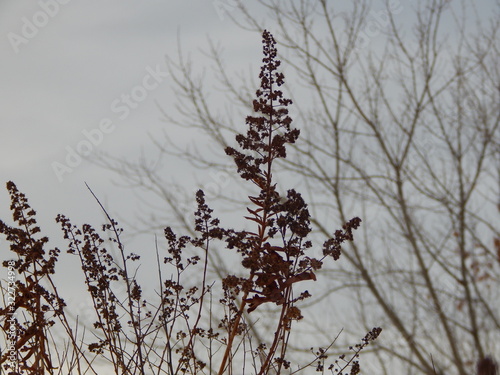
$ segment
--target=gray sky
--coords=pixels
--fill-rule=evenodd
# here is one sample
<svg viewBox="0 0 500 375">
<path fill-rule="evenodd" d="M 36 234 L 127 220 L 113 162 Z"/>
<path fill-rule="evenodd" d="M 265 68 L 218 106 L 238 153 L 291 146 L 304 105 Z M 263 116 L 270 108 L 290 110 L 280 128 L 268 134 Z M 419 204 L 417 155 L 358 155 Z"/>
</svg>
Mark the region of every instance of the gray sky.
<svg viewBox="0 0 500 375">
<path fill-rule="evenodd" d="M 71 150 L 100 151 L 123 157 L 138 152 L 149 145 L 148 134 L 163 127 L 155 100 L 167 109 L 172 102 L 170 78 L 166 76 L 165 56 L 176 56 L 178 31 L 185 53 L 194 52 L 205 45 L 208 35 L 225 47 L 227 57 L 237 64 L 247 55 L 253 58 L 256 65 L 260 62 L 260 36 L 238 29 L 224 14 L 232 8 L 210 1 L 110 1 L 47 0 L 38 2 L 2 2 L 0 17 L 0 93 L 2 133 L 0 139 L 0 213 L 2 218 L 10 217 L 5 182 L 12 179 L 26 195 L 44 223 L 51 222 L 57 213 L 66 213 L 77 222 L 100 218 L 99 211 L 85 187 L 84 180 L 102 197 L 109 197 L 109 205 L 113 207 L 134 204 L 110 184 L 113 176 L 85 160 L 78 161 Z M 6 243 L 0 243 L 2 251 Z"/>
<path fill-rule="evenodd" d="M 4 183 L 14 181 L 36 211 L 42 234 L 50 237 L 50 247 L 57 246 L 64 252 L 68 245 L 54 219 L 60 213 L 67 215 L 75 225 L 90 223 L 97 229 L 106 222 L 100 208 L 84 185 L 89 184 L 113 215 L 132 217 L 140 203 L 132 191 L 115 187 L 116 176 L 87 161 L 75 158 L 74 153 L 77 149 L 108 153 L 118 157 L 132 157 L 151 146 L 149 135 L 166 128 L 156 102 L 168 111 L 173 107 L 172 84 L 166 73 L 166 56 L 176 57 L 178 34 L 185 53 L 193 53 L 199 68 L 205 64 L 197 51 L 207 44 L 207 35 L 224 47 L 229 65 L 237 67 L 249 60 L 258 68 L 261 58 L 261 36 L 237 28 L 224 14 L 232 9 L 211 1 L 148 1 L 42 0 L 37 2 L 1 1 L 0 7 L 0 219 L 11 222 L 10 202 Z M 63 295 L 68 303 L 79 303 L 78 311 L 82 311 L 82 301 L 70 292 L 84 286 L 77 259 L 62 254 L 55 276 L 60 278 Z M 173 162 L 169 172 L 174 180 L 184 173 L 196 173 L 180 169 L 178 163 Z M 9 257 L 9 245 L 2 236 L 0 240 L 0 256 L 2 260 Z M 154 239 L 151 235 L 141 246 L 142 250 L 154 250 Z M 187 143 L 194 134 L 175 134 L 178 139 Z M 131 246 L 126 251 L 142 252 Z"/>
</svg>

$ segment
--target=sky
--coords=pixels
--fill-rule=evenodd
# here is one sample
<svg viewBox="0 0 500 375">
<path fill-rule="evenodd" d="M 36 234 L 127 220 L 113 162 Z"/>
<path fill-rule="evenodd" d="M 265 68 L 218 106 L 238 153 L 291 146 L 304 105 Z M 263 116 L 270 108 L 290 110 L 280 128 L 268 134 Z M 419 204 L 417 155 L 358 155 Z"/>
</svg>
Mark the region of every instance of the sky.
<svg viewBox="0 0 500 375">
<path fill-rule="evenodd" d="M 200 69 L 205 68 L 200 49 L 206 49 L 208 37 L 223 46 L 232 65 L 237 66 L 251 60 L 257 65 L 261 58 L 260 36 L 237 27 L 226 17 L 233 9 L 230 2 L 212 1 L 169 2 L 161 1 L 115 1 L 42 0 L 35 2 L 2 1 L 0 7 L 0 127 L 0 218 L 10 220 L 9 198 L 4 184 L 11 179 L 26 194 L 42 225 L 42 231 L 58 244 L 62 236 L 54 219 L 58 213 L 66 214 L 75 224 L 90 223 L 97 226 L 104 222 L 103 213 L 84 184 L 89 185 L 110 212 L 124 216 L 134 215 L 140 204 L 132 191 L 116 187 L 117 176 L 79 156 L 79 151 L 91 158 L 98 153 L 107 153 L 119 158 L 131 158 L 151 148 L 151 135 L 162 130 L 175 133 L 176 140 L 188 144 L 193 137 L 193 133 L 179 133 L 179 128 L 167 128 L 158 106 L 168 111 L 173 110 L 172 80 L 167 71 L 166 58 L 177 58 L 178 40 L 184 53 L 193 55 Z M 185 174 L 195 174 L 173 162 L 169 170 L 174 180 Z M 2 238 L 0 242 L 0 254 L 4 255 L 8 245 Z"/>
<path fill-rule="evenodd" d="M 223 15 L 232 8 L 223 8 L 209 1 L 193 1 L 189 6 L 158 1 L 139 2 L 131 1 L 84 2 L 78 1 L 45 0 L 38 2 L 2 2 L 0 14 L 0 75 L 1 79 L 0 96 L 1 107 L 0 172 L 2 184 L 12 179 L 35 206 L 49 215 L 64 211 L 78 215 L 93 209 L 88 203 L 92 200 L 85 187 L 85 181 L 98 193 L 109 190 L 110 176 L 107 172 L 75 155 L 78 150 L 88 154 L 98 151 L 108 152 L 118 156 L 130 154 L 148 145 L 150 131 L 163 125 L 156 102 L 167 108 L 172 101 L 171 84 L 166 70 L 165 57 L 176 55 L 178 35 L 185 52 L 195 51 L 204 46 L 208 35 L 235 54 L 242 54 L 241 46 L 251 33 L 240 30 Z M 4 217 L 8 202 L 6 194 L 0 193 L 0 211 Z M 260 37 L 252 35 L 255 52 L 259 52 Z"/>
</svg>

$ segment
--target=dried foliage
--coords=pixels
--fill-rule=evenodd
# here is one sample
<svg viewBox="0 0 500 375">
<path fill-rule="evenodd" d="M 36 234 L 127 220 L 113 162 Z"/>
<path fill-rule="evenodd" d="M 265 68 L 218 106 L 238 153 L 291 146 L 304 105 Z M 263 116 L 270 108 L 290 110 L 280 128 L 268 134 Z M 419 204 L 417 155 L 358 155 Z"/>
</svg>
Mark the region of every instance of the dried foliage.
<svg viewBox="0 0 500 375">
<path fill-rule="evenodd" d="M 5 307 L 0 310 L 1 328 L 12 347 L 0 357 L 0 365 L 7 374 L 98 374 L 95 364 L 99 359 L 111 364 L 115 374 L 159 374 L 248 373 L 263 374 L 296 373 L 312 366 L 322 373 L 327 369 L 333 373 L 359 374 L 358 356 L 361 350 L 378 337 L 382 329 L 374 328 L 353 348 L 350 356 L 343 355 L 332 364 L 326 364 L 330 347 L 313 350 L 313 360 L 302 366 L 286 356 L 293 323 L 303 318 L 299 302 L 311 296 L 307 290 L 294 295 L 294 286 L 298 283 L 317 279 L 316 272 L 329 257 L 337 261 L 342 254 L 341 244 L 353 240 L 353 231 L 359 227 L 361 220 L 354 217 L 323 243 L 323 255 L 318 259 L 310 254 L 314 244 L 307 238 L 311 231 L 309 209 L 300 193 L 291 189 L 282 197 L 273 178 L 273 161 L 286 158 L 286 146 L 297 141 L 300 131 L 292 128 L 287 107 L 292 103 L 278 88 L 284 84 L 284 75 L 278 71 L 279 62 L 273 36 L 265 30 L 263 34 L 264 56 L 260 77 L 261 83 L 253 103 L 255 115 L 246 117 L 247 133 L 235 136 L 240 149 L 228 147 L 225 152 L 233 158 L 239 175 L 257 188 L 256 194 L 249 197 L 251 203 L 246 218 L 256 228 L 252 231 L 223 228 L 207 204 L 203 190 L 196 192 L 195 236 L 178 236 L 170 226 L 164 229 L 166 252 L 162 264 L 158 256 L 159 301 L 147 300 L 136 276 L 139 255 L 125 252 L 118 223 L 108 215 L 108 223 L 101 229 L 118 250 L 118 258 L 108 250 L 106 240 L 90 225 L 75 226 L 62 214 L 56 219 L 69 243 L 67 253 L 78 257 L 95 316 L 92 337 L 88 338 L 79 330 L 78 321 L 70 323 L 66 306 L 53 279 L 60 249 L 44 250 L 49 239 L 36 237 L 40 230 L 27 200 L 11 181 L 6 185 L 11 197 L 15 228 L 0 221 L 0 230 L 11 244 L 12 258 L 3 262 L 15 282 L 3 287 Z M 242 269 L 223 278 L 221 304 L 224 308 L 220 317 L 210 302 L 216 282 L 210 282 L 207 271 L 214 241 L 241 255 Z M 244 318 L 266 303 L 279 307 L 279 313 L 268 317 L 274 324 L 274 334 L 257 343 L 250 334 L 250 323 Z M 51 329 L 64 329 L 66 340 L 63 344 L 52 339 Z M 202 276 L 200 282 L 192 282 L 192 270 Z"/>
<path fill-rule="evenodd" d="M 345 287 L 351 297 L 349 313 L 337 317 L 347 329 L 342 338 L 348 346 L 351 320 L 369 328 L 375 322 L 384 326 L 384 342 L 378 342 L 367 356 L 380 374 L 443 374 L 466 375 L 474 373 L 477 360 L 491 354 L 498 358 L 500 338 L 500 229 L 498 225 L 500 158 L 500 1 L 477 3 L 469 0 L 373 1 L 258 1 L 253 2 L 237 1 L 224 15 L 244 32 L 257 33 L 272 25 L 288 78 L 294 79 L 285 92 L 294 99 L 293 118 L 300 120 L 300 142 L 287 145 L 287 158 L 274 160 L 281 177 L 298 176 L 295 187 L 307 198 L 312 230 L 308 238 L 320 243 L 332 236 L 331 228 L 350 219 L 353 212 L 363 217 L 362 231 L 335 265 L 325 264 L 319 273 L 329 281 L 316 286 L 322 290 L 306 303 L 317 303 L 318 308 L 339 307 L 337 289 Z M 253 89 L 241 71 L 225 65 L 225 52 L 211 39 L 202 48 L 211 61 L 191 59 L 181 52 L 168 60 L 176 103 L 165 103 L 164 118 L 172 126 L 200 131 L 221 147 L 233 146 L 234 123 L 253 100 Z M 99 163 L 121 176 L 124 183 L 141 189 L 149 204 L 165 204 L 173 210 L 155 211 L 160 220 L 136 222 L 144 232 L 162 224 L 168 216 L 181 217 L 174 208 L 186 198 L 176 192 L 184 186 L 167 181 L 163 167 L 150 168 L 107 157 Z M 154 139 L 155 159 L 172 158 L 191 162 L 197 168 L 226 173 L 228 163 L 217 154 L 179 144 L 174 132 Z M 221 204 L 235 203 L 234 197 L 246 190 L 248 184 L 231 181 L 233 185 L 216 190 Z M 313 322 L 303 337 L 316 338 L 318 329 Z M 217 272 L 223 273 L 231 266 L 221 258 Z M 218 88 L 217 102 L 212 100 L 212 88 Z M 201 63 L 211 74 L 200 75 Z"/>
<path fill-rule="evenodd" d="M 498 373 L 498 366 L 494 359 L 488 356 L 478 361 L 477 366 L 477 375 L 497 375 Z"/>
</svg>

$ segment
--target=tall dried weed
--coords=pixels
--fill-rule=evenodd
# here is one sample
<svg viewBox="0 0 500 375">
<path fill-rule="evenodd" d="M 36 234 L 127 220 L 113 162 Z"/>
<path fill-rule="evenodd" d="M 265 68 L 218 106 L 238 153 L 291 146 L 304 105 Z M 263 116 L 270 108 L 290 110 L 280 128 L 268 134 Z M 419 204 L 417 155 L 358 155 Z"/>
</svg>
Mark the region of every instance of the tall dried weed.
<svg viewBox="0 0 500 375">
<path fill-rule="evenodd" d="M 105 239 L 90 225 L 75 226 L 62 214 L 56 219 L 69 243 L 67 251 L 79 259 L 95 317 L 92 333 L 87 333 L 74 321 L 68 318 L 68 310 L 53 278 L 60 253 L 59 249 L 46 250 L 47 237 L 37 237 L 40 230 L 26 198 L 12 181 L 6 184 L 12 201 L 11 209 L 17 226 L 9 226 L 0 220 L 0 232 L 6 236 L 13 256 L 2 264 L 8 269 L 9 281 L 2 286 L 4 306 L 0 311 L 1 327 L 8 346 L 0 358 L 0 365 L 7 374 L 97 374 L 97 362 L 104 360 L 116 374 L 195 374 L 218 373 L 293 374 L 310 367 L 319 372 L 358 374 L 359 370 L 358 357 L 360 351 L 380 334 L 381 328 L 375 328 L 345 355 L 328 364 L 328 348 L 313 349 L 313 357 L 304 364 L 293 363 L 286 354 L 294 322 L 303 318 L 299 303 L 312 295 L 307 290 L 294 295 L 294 284 L 317 279 L 316 273 L 327 259 L 339 260 L 344 242 L 353 240 L 353 232 L 362 222 L 355 216 L 322 245 L 322 257 L 316 258 L 309 254 L 313 244 L 308 238 L 311 231 L 310 216 L 307 205 L 299 192 L 289 189 L 284 197 L 279 194 L 273 173 L 276 159 L 287 157 L 286 146 L 297 141 L 301 132 L 292 127 L 287 107 L 293 103 L 280 90 L 285 76 L 277 70 L 280 65 L 273 35 L 263 31 L 263 62 L 260 74 L 261 83 L 253 103 L 254 115 L 246 117 L 247 132 L 236 136 L 237 148 L 228 147 L 224 152 L 234 159 L 239 176 L 254 185 L 256 193 L 251 197 L 246 218 L 254 227 L 252 231 L 223 228 L 207 204 L 203 190 L 196 192 L 195 237 L 176 235 L 170 227 L 165 228 L 166 252 L 162 263 L 158 254 L 158 300 L 147 300 L 135 275 L 140 255 L 126 252 L 120 237 L 122 231 L 108 213 L 108 223 L 101 229 L 116 246 L 119 256 L 114 256 L 107 248 Z M 219 280 L 210 278 L 208 254 L 216 241 L 241 256 L 242 269 Z M 265 317 L 274 322 L 274 333 L 257 343 L 250 333 L 252 329 L 251 314 L 265 304 L 277 305 L 279 313 Z M 222 289 L 218 308 L 212 304 L 215 287 Z M 54 339 L 52 331 L 57 328 L 65 333 L 64 343 Z M 201 276 L 194 284 L 190 276 L 193 270 Z"/>
</svg>

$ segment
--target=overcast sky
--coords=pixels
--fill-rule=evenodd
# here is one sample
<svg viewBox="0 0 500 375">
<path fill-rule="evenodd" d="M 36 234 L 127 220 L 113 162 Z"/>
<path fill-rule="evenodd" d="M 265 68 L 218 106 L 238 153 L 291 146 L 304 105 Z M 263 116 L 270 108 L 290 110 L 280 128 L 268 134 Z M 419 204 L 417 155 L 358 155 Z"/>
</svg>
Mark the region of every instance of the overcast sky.
<svg viewBox="0 0 500 375">
<path fill-rule="evenodd" d="M 221 2 L 196 0 L 192 1 L 72 0 L 2 1 L 0 7 L 0 219 L 11 223 L 10 201 L 4 183 L 14 181 L 36 211 L 42 234 L 50 237 L 50 244 L 65 250 L 66 241 L 54 219 L 58 213 L 66 214 L 76 226 L 87 222 L 98 228 L 105 222 L 102 211 L 84 185 L 86 181 L 113 214 L 132 216 L 139 203 L 131 190 L 117 188 L 113 181 L 116 176 L 74 155 L 78 148 L 88 153 L 103 152 L 119 157 L 134 155 L 151 145 L 150 134 L 165 127 L 157 103 L 167 110 L 174 101 L 165 62 L 167 56 L 176 57 L 178 35 L 185 53 L 195 52 L 207 45 L 207 35 L 224 47 L 229 65 L 238 66 L 249 60 L 258 68 L 261 58 L 261 39 L 259 35 L 239 29 L 225 15 L 232 7 L 220 6 Z M 81 275 L 75 273 L 76 259 L 67 267 L 68 257 L 63 256 L 56 273 L 63 281 L 63 294 L 71 306 L 66 288 L 83 287 Z M 9 258 L 9 245 L 2 236 L 0 240 L 0 259 Z M 174 162 L 169 170 L 173 179 L 185 172 Z M 143 244 L 142 249 L 154 250 L 154 239 L 151 235 L 148 243 Z M 176 135 L 187 143 L 193 134 Z M 203 67 L 205 61 L 197 60 L 198 67 Z M 138 248 L 126 250 L 139 252 Z M 5 277 L 0 269 L 0 279 Z"/>
<path fill-rule="evenodd" d="M 224 14 L 232 8 L 212 1 L 112 1 L 45 0 L 36 2 L 2 1 L 0 7 L 0 118 L 2 129 L 0 140 L 0 217 L 10 216 L 4 182 L 11 180 L 25 193 L 43 221 L 52 220 L 57 213 L 66 213 L 77 221 L 90 221 L 101 214 L 84 186 L 86 181 L 102 198 L 105 194 L 111 206 L 133 204 L 111 186 L 112 175 L 85 160 L 80 160 L 74 153 L 79 147 L 85 152 L 102 151 L 125 157 L 148 146 L 150 132 L 165 125 L 155 102 L 166 108 L 173 102 L 170 81 L 166 73 L 165 56 L 176 56 L 178 34 L 185 53 L 195 51 L 206 44 L 208 35 L 225 47 L 227 58 L 237 64 L 252 55 L 257 65 L 260 61 L 260 36 L 238 29 Z M 1 249 L 5 250 L 5 242 L 0 242 Z"/>
</svg>

